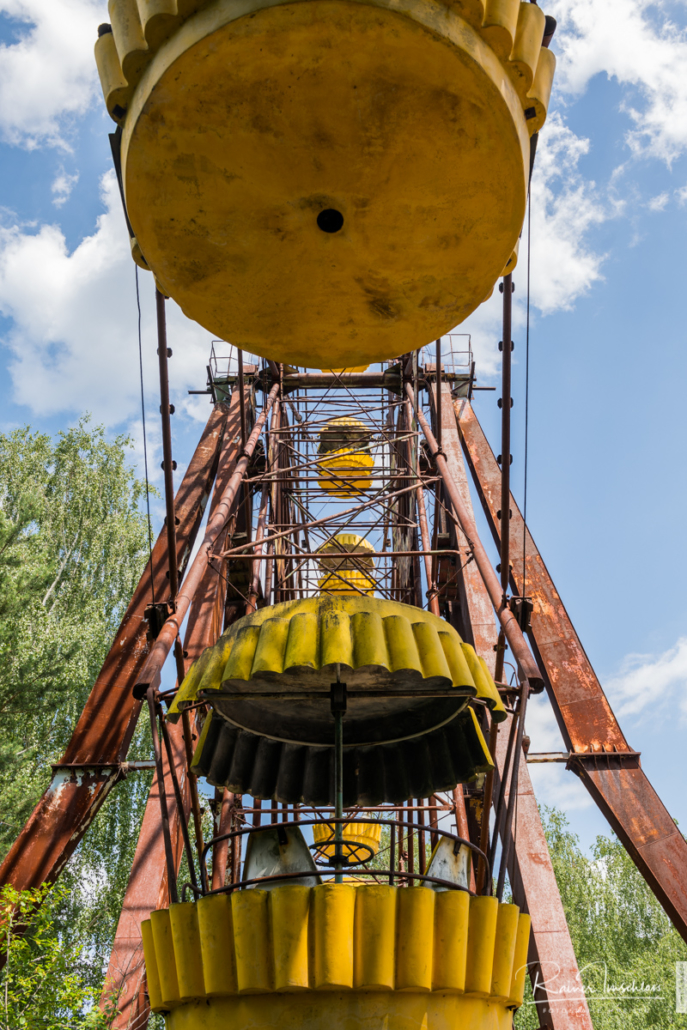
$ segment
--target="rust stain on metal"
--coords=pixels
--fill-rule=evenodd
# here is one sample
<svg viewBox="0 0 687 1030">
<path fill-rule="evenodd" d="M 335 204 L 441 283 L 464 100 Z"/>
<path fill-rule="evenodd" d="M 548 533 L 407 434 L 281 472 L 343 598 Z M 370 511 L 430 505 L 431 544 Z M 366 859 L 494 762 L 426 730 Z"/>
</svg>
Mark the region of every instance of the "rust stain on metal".
<svg viewBox="0 0 687 1030">
<path fill-rule="evenodd" d="M 153 910 L 169 904 L 168 880 L 160 818 L 160 801 L 156 776 L 149 796 L 113 945 L 102 1001 L 116 998 L 116 1011 L 112 1023 L 112 1030 L 145 1029 L 150 1011 L 144 988 L 145 977 L 140 926 Z M 224 604 L 224 583 L 222 563 L 220 559 L 208 564 L 190 609 L 184 644 L 187 666 L 198 658 L 207 647 L 215 643 L 221 633 Z M 212 517 L 234 469 L 239 451 L 236 429 L 240 412 L 237 395 L 233 394 L 231 401 L 217 477 L 214 484 L 209 513 Z M 175 768 L 182 788 L 187 819 L 191 808 L 191 802 L 182 721 L 167 726 L 176 757 Z M 171 778 L 168 771 L 165 778 L 165 791 L 177 872 L 181 861 L 183 845 Z"/>
<path fill-rule="evenodd" d="M 526 762 L 522 761 L 519 768 L 514 849 L 510 850 L 509 874 L 515 901 L 532 917 L 532 938 L 528 957 L 530 977 L 536 989 L 537 1009 L 541 1026 L 548 1026 L 555 1030 L 593 1030 L 586 1001 L 568 986 L 578 982 L 579 972 L 543 829 Z M 464 569 L 465 595 L 476 649 L 493 669 L 498 632 L 490 599 L 478 570 L 473 563 Z M 442 440 L 453 479 L 471 516 L 473 512 L 468 481 L 450 395 L 444 393 Z M 508 724 L 504 724 L 497 737 L 496 755 L 497 769 L 502 771 L 508 742 Z M 560 970 L 555 984 L 550 971 L 555 968 Z M 540 985 L 550 980 L 550 992 Z"/>
<path fill-rule="evenodd" d="M 547 680 L 547 689 L 567 748 L 579 755 L 594 753 L 598 758 L 571 758 L 569 766 L 578 774 L 683 938 L 687 941 L 687 844 L 642 770 L 638 755 L 629 747 L 529 530 L 525 532 L 524 569 L 521 544 L 511 557 L 513 591 L 520 595 L 524 578 L 526 593 L 534 600 L 530 640 L 541 669 Z M 468 400 L 456 400 L 454 407 L 466 455 L 494 540 L 499 543 L 499 523 L 495 513 L 500 506 L 500 472 L 496 459 Z M 521 513 L 511 495 L 511 537 L 522 542 L 524 528 Z"/>
<path fill-rule="evenodd" d="M 144 609 L 151 600 L 150 565 L 145 569 L 77 724 L 61 764 L 118 764 L 124 760 L 136 725 L 141 704 L 132 697 L 131 690 L 148 654 Z M 114 776 L 90 782 L 58 772 L 33 812 L 0 868 L 0 883 L 10 883 L 19 889 L 35 887 L 44 882 L 54 882 L 102 804 L 114 780 Z M 220 445 L 227 418 L 227 408 L 218 406 L 212 413 L 177 494 L 177 551 L 179 566 L 183 568 L 195 540 L 216 471 Z M 167 540 L 164 528 L 153 548 L 152 570 L 156 599 L 167 597 L 169 590 L 167 575 Z"/>
</svg>

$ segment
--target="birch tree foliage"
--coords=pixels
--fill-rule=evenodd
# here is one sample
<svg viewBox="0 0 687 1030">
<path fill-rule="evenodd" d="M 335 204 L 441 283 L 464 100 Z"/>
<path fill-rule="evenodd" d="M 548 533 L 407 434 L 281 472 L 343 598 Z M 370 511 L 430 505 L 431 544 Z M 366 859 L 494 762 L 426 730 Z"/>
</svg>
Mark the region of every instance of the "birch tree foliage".
<svg viewBox="0 0 687 1030">
<path fill-rule="evenodd" d="M 595 1030 L 667 1030 L 671 1028 L 687 1028 L 687 1014 L 676 1011 L 676 962 L 687 962 L 687 948 L 622 845 L 615 836 L 598 836 L 589 856 L 583 853 L 562 812 L 556 809 L 543 809 L 544 826 L 558 884 Z M 528 979 L 525 1004 L 517 1013 L 515 1023 L 516 1030 L 536 1030 L 539 1026 Z"/>
<path fill-rule="evenodd" d="M 0 852 L 4 855 L 50 778 L 50 763 L 59 760 L 147 559 L 147 522 L 139 504 L 146 486 L 137 480 L 127 460 L 130 442 L 121 436 L 108 443 L 102 427 L 92 427 L 87 416 L 54 440 L 27 427 L 0 436 L 0 721 L 0 789 L 3 799 L 0 815 Z"/>
</svg>

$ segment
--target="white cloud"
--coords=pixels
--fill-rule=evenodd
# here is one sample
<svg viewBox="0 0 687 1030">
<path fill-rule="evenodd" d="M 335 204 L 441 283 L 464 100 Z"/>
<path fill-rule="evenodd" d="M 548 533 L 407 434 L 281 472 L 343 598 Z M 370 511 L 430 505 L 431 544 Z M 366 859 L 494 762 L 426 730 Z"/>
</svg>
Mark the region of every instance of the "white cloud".
<svg viewBox="0 0 687 1030">
<path fill-rule="evenodd" d="M 663 192 L 649 200 L 647 205 L 650 210 L 654 212 L 659 212 L 663 211 L 669 202 L 670 196 L 668 192 Z"/>
<path fill-rule="evenodd" d="M 98 23 L 108 20 L 106 0 L 0 0 L 0 14 L 15 21 L 17 40 L 0 46 L 0 135 L 7 142 L 32 148 L 44 144 L 68 149 L 67 132 L 71 120 L 84 114 L 99 88 L 93 53 Z"/>
<path fill-rule="evenodd" d="M 61 170 L 56 177 L 51 185 L 51 191 L 53 195 L 53 204 L 59 208 L 67 201 L 74 187 L 79 180 L 79 176 L 78 172 L 70 175 Z"/>
<path fill-rule="evenodd" d="M 687 147 L 687 78 L 683 72 L 687 63 L 687 29 L 670 19 L 660 3 L 649 0 L 550 0 L 546 9 L 560 21 L 555 43 L 559 56 L 557 71 L 557 88 L 580 93 L 595 75 L 603 73 L 634 90 L 625 96 L 622 107 L 632 122 L 625 139 L 634 154 L 655 156 L 669 163 Z"/>
<path fill-rule="evenodd" d="M 619 213 L 621 206 L 598 189 L 593 181 L 584 179 L 579 169 L 579 161 L 589 153 L 590 141 L 577 136 L 566 124 L 558 112 L 553 112 L 540 135 L 531 187 L 532 216 L 531 279 L 531 303 L 541 314 L 570 309 L 576 300 L 603 278 L 601 272 L 604 255 L 597 252 L 589 240 L 589 234 L 594 227 Z M 497 287 L 489 300 L 482 305 L 459 328 L 459 332 L 470 332 L 479 371 L 485 379 L 493 375 L 501 365 L 497 345 L 501 332 L 501 296 Z M 524 327 L 527 272 L 527 220 L 522 233 L 518 264 L 513 276 L 516 287 L 513 312 L 513 325 L 516 332 Z"/>
<path fill-rule="evenodd" d="M 575 300 L 588 291 L 591 285 L 602 278 L 600 271 L 604 256 L 596 252 L 588 242 L 588 234 L 593 227 L 614 216 L 617 210 L 608 198 L 602 198 L 593 181 L 584 179 L 578 167 L 581 158 L 589 153 L 590 141 L 576 136 L 556 111 L 549 119 L 541 134 L 531 186 L 532 222 L 531 293 L 533 303 L 544 314 L 571 308 Z"/>
<path fill-rule="evenodd" d="M 97 419 L 114 426 L 137 416 L 140 406 L 135 267 L 131 258 L 115 173 L 107 173 L 101 182 L 105 211 L 98 219 L 95 232 L 69 253 L 62 230 L 56 225 L 42 225 L 37 231 L 16 225 L 0 231 L 0 312 L 14 323 L 3 341 L 12 353 L 9 368 L 14 388 L 14 400 L 40 414 L 91 411 Z M 174 302 L 168 302 L 168 337 L 174 355 L 170 365 L 170 379 L 178 406 L 187 387 L 198 387 L 199 370 L 208 362 L 210 335 L 183 316 Z M 158 379 L 153 279 L 149 272 L 140 272 L 145 379 L 147 389 L 154 397 Z M 150 413 L 157 418 L 156 401 Z"/>
<path fill-rule="evenodd" d="M 619 717 L 638 714 L 648 708 L 654 709 L 662 703 L 670 702 L 673 709 L 676 699 L 683 714 L 687 718 L 687 637 L 681 637 L 673 647 L 658 655 L 633 654 L 626 657 L 618 674 L 605 681 L 604 688 Z"/>
<path fill-rule="evenodd" d="M 676 190 L 675 191 L 675 195 L 677 196 L 679 205 L 682 206 L 687 202 L 687 185 Z"/>
</svg>

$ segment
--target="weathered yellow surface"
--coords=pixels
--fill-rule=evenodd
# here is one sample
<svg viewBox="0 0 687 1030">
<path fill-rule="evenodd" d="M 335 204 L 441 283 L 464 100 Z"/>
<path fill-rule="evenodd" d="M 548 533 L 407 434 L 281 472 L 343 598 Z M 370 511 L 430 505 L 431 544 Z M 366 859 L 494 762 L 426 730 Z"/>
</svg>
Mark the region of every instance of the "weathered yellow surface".
<svg viewBox="0 0 687 1030">
<path fill-rule="evenodd" d="M 194 701 L 199 690 L 219 690 L 223 682 L 238 685 L 267 676 L 275 688 L 283 675 L 301 677 L 309 669 L 329 676 L 337 665 L 344 670 L 349 686 L 355 686 L 357 671 L 373 672 L 380 683 L 401 672 L 448 687 L 460 687 L 485 700 L 497 722 L 506 718 L 505 708 L 487 668 L 449 623 L 429 612 L 397 602 L 367 596 L 344 594 L 302 599 L 266 607 L 235 622 L 218 641 L 191 667 L 169 711 L 173 719 L 185 705 Z"/>
<path fill-rule="evenodd" d="M 333 496 L 343 498 L 353 496 L 371 488 L 374 464 L 374 458 L 369 452 L 357 452 L 350 450 L 343 449 L 338 451 L 331 451 L 318 461 L 318 484 L 320 488 Z"/>
<path fill-rule="evenodd" d="M 364 849 L 344 848 L 344 855 L 356 855 L 366 861 L 378 852 L 381 839 L 382 826 L 381 822 L 374 824 L 366 823 L 348 822 L 343 825 L 343 836 L 345 844 L 363 844 L 372 849 L 372 854 Z M 323 845 L 318 849 L 319 853 L 331 858 L 335 853 L 335 845 L 324 843 L 334 839 L 335 824 L 323 823 L 312 826 L 314 843 Z"/>
<path fill-rule="evenodd" d="M 535 24 L 514 35 L 520 46 L 517 67 L 502 63 L 477 29 L 437 0 L 305 0 L 283 4 L 268 0 L 215 0 L 179 26 L 152 56 L 142 30 L 116 31 L 138 84 L 125 119 L 122 155 L 127 208 L 142 254 L 166 292 L 208 330 L 252 352 L 307 367 L 355 367 L 420 346 L 457 325 L 484 299 L 512 253 L 524 216 L 530 128 L 524 117 L 526 75 L 536 72 Z M 343 215 L 343 228 L 330 234 L 318 228 L 317 215 L 329 208 Z M 514 12 L 492 18 L 504 54 Z"/>
<path fill-rule="evenodd" d="M 195 999 L 171 990 L 150 996 L 155 1011 L 168 1011 L 168 1026 L 174 1030 L 267 1027 L 387 1027 L 409 1030 L 425 1027 L 483 1030 L 509 1030 L 513 1010 L 523 999 L 510 989 L 498 997 L 491 988 L 493 970 L 495 988 L 516 984 L 528 943 L 530 920 L 514 906 L 499 905 L 494 898 L 471 898 L 462 892 L 435 892 L 425 887 L 399 888 L 378 884 L 351 885 L 326 883 L 312 888 L 290 885 L 268 891 L 252 890 L 233 893 L 231 901 L 218 894 L 198 902 L 171 906 L 172 924 L 185 927 L 183 936 L 174 935 L 174 954 L 142 925 L 149 983 L 197 983 Z M 238 984 L 228 976 L 224 989 L 204 992 L 197 969 L 223 964 L 238 971 Z M 193 910 L 202 906 L 204 914 L 197 919 Z M 159 925 L 162 911 L 151 916 Z"/>
<path fill-rule="evenodd" d="M 394 1030 L 512 1030 L 512 1011 L 496 1001 L 467 996 L 418 993 L 332 991 L 317 995 L 306 993 L 300 995 L 284 994 L 215 999 L 209 1004 L 186 1005 L 169 1013 L 165 1019 L 168 1030 L 254 1030 Z"/>
</svg>

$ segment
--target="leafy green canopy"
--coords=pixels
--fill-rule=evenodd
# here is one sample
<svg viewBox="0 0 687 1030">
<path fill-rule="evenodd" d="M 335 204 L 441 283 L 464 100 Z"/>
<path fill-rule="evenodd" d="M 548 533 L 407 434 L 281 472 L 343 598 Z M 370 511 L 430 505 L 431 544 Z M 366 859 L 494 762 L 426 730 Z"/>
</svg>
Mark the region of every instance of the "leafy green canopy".
<svg viewBox="0 0 687 1030">
<path fill-rule="evenodd" d="M 564 815 L 556 809 L 544 809 L 545 831 L 595 1030 L 666 1030 L 670 1027 L 687 1028 L 687 1014 L 676 1013 L 676 962 L 687 962 L 687 948 L 619 841 L 614 837 L 598 836 L 589 858 L 582 853 L 578 839 L 570 830 Z M 515 1025 L 518 1030 L 534 1030 L 540 1026 L 528 981 L 525 1004 L 516 1014 Z"/>
<path fill-rule="evenodd" d="M 58 884 L 48 893 L 46 886 L 30 891 L 18 892 L 9 886 L 0 887 L 0 921 L 3 952 L 8 960 L 0 976 L 0 1024 L 4 1030 L 94 1030 L 106 1030 L 110 1023 L 109 1013 L 100 1011 L 98 991 L 85 980 L 81 972 L 84 958 L 85 944 L 73 940 L 65 941 L 56 924 L 56 912 L 67 896 L 68 888 L 63 884 Z"/>
<path fill-rule="evenodd" d="M 0 797 L 0 856 L 5 854 L 51 778 L 50 762 L 59 762 L 148 557 L 148 526 L 140 505 L 146 484 L 137 480 L 128 462 L 131 444 L 123 435 L 108 443 L 102 427 L 92 427 L 87 416 L 75 427 L 60 434 L 55 441 L 26 427 L 0 437 Z M 120 909 L 150 783 L 149 775 L 133 774 L 116 787 L 61 878 L 65 887 L 50 905 L 65 940 L 78 939 L 89 944 L 80 961 L 85 975 L 93 985 L 100 983 Z M 146 720 L 142 720 L 130 750 L 130 758 L 151 758 Z"/>
</svg>

